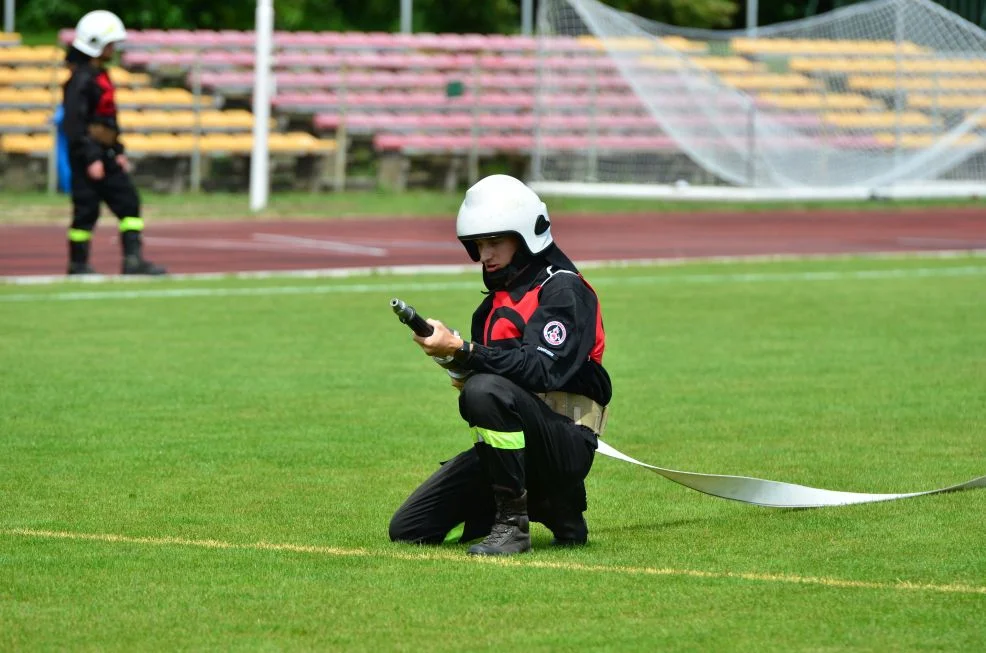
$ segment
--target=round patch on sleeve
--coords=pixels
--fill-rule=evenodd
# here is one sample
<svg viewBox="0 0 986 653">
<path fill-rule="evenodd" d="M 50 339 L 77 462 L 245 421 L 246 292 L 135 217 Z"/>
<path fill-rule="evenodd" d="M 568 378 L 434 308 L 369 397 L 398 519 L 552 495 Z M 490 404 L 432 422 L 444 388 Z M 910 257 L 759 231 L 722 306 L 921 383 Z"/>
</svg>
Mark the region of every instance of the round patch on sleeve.
<svg viewBox="0 0 986 653">
<path fill-rule="evenodd" d="M 567 336 L 567 332 L 565 327 L 560 321 L 552 321 L 545 325 L 542 333 L 543 337 L 547 344 L 554 346 L 559 346 L 563 344 Z"/>
</svg>

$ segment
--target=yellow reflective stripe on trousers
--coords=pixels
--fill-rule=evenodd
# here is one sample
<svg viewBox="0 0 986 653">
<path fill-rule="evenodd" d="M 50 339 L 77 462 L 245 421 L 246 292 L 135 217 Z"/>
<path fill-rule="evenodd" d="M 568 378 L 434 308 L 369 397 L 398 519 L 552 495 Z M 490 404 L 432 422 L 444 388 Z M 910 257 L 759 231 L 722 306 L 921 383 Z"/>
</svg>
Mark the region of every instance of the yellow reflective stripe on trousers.
<svg viewBox="0 0 986 653">
<path fill-rule="evenodd" d="M 86 230 L 69 228 L 68 233 L 68 239 L 72 242 L 89 242 L 92 238 L 92 232 Z"/>
<path fill-rule="evenodd" d="M 475 437 L 477 442 L 484 442 L 490 446 L 497 449 L 513 450 L 525 448 L 525 440 L 523 431 L 517 432 L 499 432 L 477 427 L 474 430 Z"/>
<path fill-rule="evenodd" d="M 464 529 L 465 523 L 461 522 L 448 532 L 444 539 L 444 543 L 458 542 L 464 533 Z"/>
<path fill-rule="evenodd" d="M 144 228 L 144 222 L 142 218 L 136 217 L 125 217 L 120 220 L 119 229 L 121 232 L 130 231 L 142 231 Z"/>
</svg>

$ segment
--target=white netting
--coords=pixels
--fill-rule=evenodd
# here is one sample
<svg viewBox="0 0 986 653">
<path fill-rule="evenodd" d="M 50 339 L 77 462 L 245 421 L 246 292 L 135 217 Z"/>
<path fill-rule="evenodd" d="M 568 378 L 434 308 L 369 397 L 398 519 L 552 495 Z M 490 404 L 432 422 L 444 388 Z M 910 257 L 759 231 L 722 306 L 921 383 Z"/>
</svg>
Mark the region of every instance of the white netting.
<svg viewBox="0 0 986 653">
<path fill-rule="evenodd" d="M 745 31 L 684 30 L 617 11 L 594 0 L 544 0 L 539 15 L 539 83 L 532 177 L 535 181 L 614 182 L 620 183 L 730 185 L 780 189 L 870 187 L 944 182 L 986 183 L 986 32 L 927 0 L 875 0 L 813 18 L 762 28 L 750 39 Z"/>
</svg>

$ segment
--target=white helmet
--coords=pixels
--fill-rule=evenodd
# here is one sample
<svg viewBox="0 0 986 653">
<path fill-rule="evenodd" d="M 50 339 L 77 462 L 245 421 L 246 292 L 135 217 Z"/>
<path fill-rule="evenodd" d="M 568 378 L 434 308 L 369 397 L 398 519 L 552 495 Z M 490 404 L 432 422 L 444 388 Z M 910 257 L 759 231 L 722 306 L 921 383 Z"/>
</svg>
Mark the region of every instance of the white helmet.
<svg viewBox="0 0 986 653">
<path fill-rule="evenodd" d="M 498 174 L 485 177 L 469 188 L 458 212 L 456 227 L 458 237 L 463 243 L 472 260 L 479 261 L 479 252 L 474 240 L 506 233 L 513 233 L 520 237 L 530 254 L 536 255 L 542 252 L 552 244 L 549 215 L 545 204 L 536 193 L 521 181 L 511 176 Z"/>
<path fill-rule="evenodd" d="M 91 57 L 96 57 L 100 56 L 108 44 L 126 40 L 127 34 L 123 23 L 119 17 L 110 11 L 102 10 L 96 10 L 88 13 L 81 18 L 76 27 L 72 46 L 83 53 Z"/>
</svg>

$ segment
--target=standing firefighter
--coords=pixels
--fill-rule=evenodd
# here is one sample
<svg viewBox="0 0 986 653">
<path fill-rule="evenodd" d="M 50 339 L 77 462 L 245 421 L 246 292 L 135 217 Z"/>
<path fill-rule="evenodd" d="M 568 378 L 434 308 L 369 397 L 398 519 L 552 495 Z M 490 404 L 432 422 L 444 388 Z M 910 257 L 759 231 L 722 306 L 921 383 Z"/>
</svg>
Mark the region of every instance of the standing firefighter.
<svg viewBox="0 0 986 653">
<path fill-rule="evenodd" d="M 62 128 L 68 144 L 71 173 L 71 191 L 73 206 L 73 218 L 68 234 L 69 256 L 68 275 L 95 273 L 89 262 L 92 232 L 99 217 L 100 203 L 104 202 L 118 218 L 123 255 L 122 274 L 162 275 L 166 270 L 144 259 L 142 252 L 143 223 L 139 195 L 129 175 L 129 163 L 119 139 L 114 87 L 105 67 L 115 52 L 115 44 L 126 39 L 127 35 L 122 21 L 110 11 L 97 10 L 86 14 L 78 23 L 66 60 L 72 73 L 64 88 L 64 116 Z"/>
<path fill-rule="evenodd" d="M 420 543 L 465 542 L 487 536 L 467 550 L 470 555 L 510 555 L 530 550 L 529 520 L 541 522 L 553 532 L 555 545 L 578 545 L 587 542 L 588 530 L 583 514 L 587 507 L 584 481 L 590 470 L 613 390 L 602 362 L 605 339 L 599 302 L 594 291 L 552 239 L 547 207 L 531 189 L 514 177 L 495 175 L 483 179 L 468 190 L 457 217 L 457 235 L 472 260 L 482 263 L 484 282 L 489 292 L 472 316 L 471 341 L 465 341 L 437 320 L 427 320 L 435 329 L 430 337 L 414 336 L 426 354 L 435 357 L 453 356 L 457 368 L 468 375 L 463 381 L 452 379 L 459 392 L 459 414 L 473 429 L 475 445 L 442 465 L 399 507 L 390 524 L 390 539 Z"/>
</svg>

